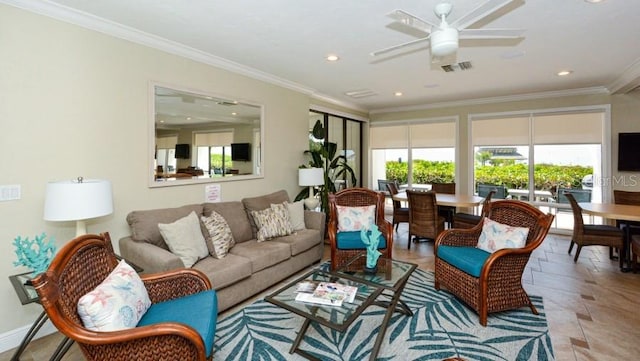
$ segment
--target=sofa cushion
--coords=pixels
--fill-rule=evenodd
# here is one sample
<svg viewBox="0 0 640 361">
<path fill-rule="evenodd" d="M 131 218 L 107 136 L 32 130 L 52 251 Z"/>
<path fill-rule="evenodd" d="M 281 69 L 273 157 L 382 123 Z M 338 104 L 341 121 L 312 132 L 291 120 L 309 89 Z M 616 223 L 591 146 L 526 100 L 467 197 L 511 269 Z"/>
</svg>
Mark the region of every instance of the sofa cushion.
<svg viewBox="0 0 640 361">
<path fill-rule="evenodd" d="M 350 231 L 346 232 L 337 232 L 336 238 L 337 248 L 345 250 L 354 249 L 365 249 L 368 247 L 362 241 L 360 231 Z M 378 248 L 382 249 L 386 248 L 386 240 L 382 234 L 379 237 L 379 241 Z"/>
<path fill-rule="evenodd" d="M 272 204 L 270 208 L 258 211 L 251 211 L 251 214 L 258 228 L 257 241 L 260 242 L 274 238 L 291 234 L 293 231 L 291 224 L 287 207 L 283 204 Z"/>
<path fill-rule="evenodd" d="M 253 235 L 252 238 L 257 238 L 257 233 L 258 229 L 251 215 L 251 211 L 259 211 L 270 207 L 271 204 L 275 204 L 279 203 L 288 202 L 289 198 L 288 194 L 284 189 L 279 191 L 266 195 L 255 197 L 250 197 L 242 199 L 242 202 L 246 210 L 247 215 L 249 219 Z"/>
<path fill-rule="evenodd" d="M 158 228 L 158 223 L 171 223 L 188 215 L 193 211 L 199 216 L 203 214 L 203 206 L 198 204 L 188 205 L 176 208 L 164 208 L 160 209 L 132 211 L 127 216 L 127 221 L 131 228 L 133 240 L 153 244 L 164 249 L 169 250 Z"/>
<path fill-rule="evenodd" d="M 475 277 L 479 277 L 487 258 L 492 254 L 490 253 L 475 247 L 468 247 L 446 246 L 442 245 L 437 247 L 437 256 L 441 259 L 453 266 Z"/>
<path fill-rule="evenodd" d="M 133 268 L 122 259 L 106 279 L 92 291 L 80 297 L 77 307 L 77 311 L 84 325 L 88 329 L 96 331 L 116 331 L 135 327 L 138 322 L 145 313 L 151 304 L 145 285 Z"/>
<path fill-rule="evenodd" d="M 313 229 L 303 229 L 294 233 L 290 235 L 276 238 L 270 242 L 279 242 L 289 244 L 291 249 L 291 256 L 295 256 L 308 250 L 316 246 L 322 242 L 320 238 L 320 231 Z"/>
<path fill-rule="evenodd" d="M 229 201 L 231 202 L 203 203 L 203 216 L 209 216 L 213 210 L 224 217 L 232 233 L 234 241 L 230 246 L 231 248 L 236 242 L 238 243 L 250 240 L 254 238 L 252 231 L 251 224 L 242 202 L 238 201 Z"/>
<path fill-rule="evenodd" d="M 289 244 L 278 242 L 259 242 L 256 240 L 252 240 L 246 242 L 240 243 L 231 249 L 229 253 L 239 256 L 247 258 L 251 261 L 252 267 L 252 274 L 286 260 L 291 257 L 291 252 Z"/>
<path fill-rule="evenodd" d="M 205 237 L 206 244 L 210 255 L 219 259 L 224 258 L 234 242 L 232 233 L 225 219 L 220 214 L 212 210 L 210 216 L 201 216 L 200 219 L 207 230 Z"/>
<path fill-rule="evenodd" d="M 180 257 L 185 267 L 189 268 L 200 259 L 207 257 L 209 253 L 201 228 L 200 221 L 195 212 L 191 212 L 188 216 L 182 218 L 172 223 L 164 224 L 159 222 L 158 227 L 162 236 L 172 253 Z"/>
<path fill-rule="evenodd" d="M 200 261 L 193 266 L 193 269 L 196 269 L 205 273 L 211 282 L 214 289 L 220 289 L 240 281 L 252 275 L 252 267 L 251 260 L 247 258 L 228 253 L 227 256 L 222 259 L 216 259 L 212 257 L 208 257 Z"/>
<path fill-rule="evenodd" d="M 137 325 L 139 327 L 168 322 L 176 322 L 188 325 L 198 332 L 204 342 L 206 357 L 211 356 L 212 352 L 217 321 L 218 306 L 217 295 L 214 290 L 208 290 L 202 292 L 159 303 L 153 304 Z"/>
</svg>

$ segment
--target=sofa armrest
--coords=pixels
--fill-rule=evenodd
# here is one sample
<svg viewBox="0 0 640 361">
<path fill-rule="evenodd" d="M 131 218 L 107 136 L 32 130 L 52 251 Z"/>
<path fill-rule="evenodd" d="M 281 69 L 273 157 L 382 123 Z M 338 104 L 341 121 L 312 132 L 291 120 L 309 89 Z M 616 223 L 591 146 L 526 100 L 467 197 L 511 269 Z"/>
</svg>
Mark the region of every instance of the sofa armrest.
<svg viewBox="0 0 640 361">
<path fill-rule="evenodd" d="M 325 227 L 326 217 L 325 213 L 315 211 L 305 210 L 304 213 L 305 227 L 308 229 L 314 229 L 319 230 L 321 235 L 321 239 L 324 240 L 325 234 Z"/>
<path fill-rule="evenodd" d="M 163 272 L 179 268 L 184 268 L 184 264 L 179 257 L 164 249 L 146 242 L 139 242 L 135 241 L 130 237 L 124 237 L 119 240 L 120 253 L 123 258 L 143 268 L 144 274 Z"/>
</svg>

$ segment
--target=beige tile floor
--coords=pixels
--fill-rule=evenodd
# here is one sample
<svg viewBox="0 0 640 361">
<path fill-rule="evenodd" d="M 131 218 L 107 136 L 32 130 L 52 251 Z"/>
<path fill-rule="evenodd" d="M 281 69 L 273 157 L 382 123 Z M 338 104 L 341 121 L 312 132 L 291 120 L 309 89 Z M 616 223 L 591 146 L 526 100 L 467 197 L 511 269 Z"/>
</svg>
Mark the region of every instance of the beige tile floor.
<svg viewBox="0 0 640 361">
<path fill-rule="evenodd" d="M 523 277 L 523 282 L 529 293 L 543 296 L 545 309 L 550 328 L 552 341 L 557 361 L 572 360 L 581 361 L 634 360 L 640 359 L 640 274 L 619 272 L 616 261 L 608 260 L 608 248 L 595 246 L 584 248 L 577 263 L 573 263 L 573 257 L 567 254 L 569 238 L 565 236 L 549 235 L 538 250 L 533 254 Z M 433 270 L 433 243 L 425 242 L 411 245 L 411 250 L 407 250 L 407 225 L 401 225 L 394 244 L 394 258 L 416 263 L 424 270 Z M 47 360 L 61 339 L 60 334 L 54 334 L 32 342 L 20 360 Z M 82 354 L 75 345 L 62 360 L 83 360 Z M 0 354 L 0 360 L 9 360 L 14 351 L 10 350 Z M 258 295 L 248 303 L 263 296 Z"/>
</svg>

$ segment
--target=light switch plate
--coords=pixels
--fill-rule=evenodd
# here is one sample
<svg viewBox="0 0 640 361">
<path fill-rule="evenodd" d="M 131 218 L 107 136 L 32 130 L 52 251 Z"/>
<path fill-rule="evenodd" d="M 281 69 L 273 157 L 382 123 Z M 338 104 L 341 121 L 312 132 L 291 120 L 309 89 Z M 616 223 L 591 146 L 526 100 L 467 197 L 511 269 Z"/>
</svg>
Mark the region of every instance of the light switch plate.
<svg viewBox="0 0 640 361">
<path fill-rule="evenodd" d="M 19 185 L 4 185 L 0 186 L 0 201 L 2 201 L 19 200 L 21 197 L 21 186 Z"/>
</svg>

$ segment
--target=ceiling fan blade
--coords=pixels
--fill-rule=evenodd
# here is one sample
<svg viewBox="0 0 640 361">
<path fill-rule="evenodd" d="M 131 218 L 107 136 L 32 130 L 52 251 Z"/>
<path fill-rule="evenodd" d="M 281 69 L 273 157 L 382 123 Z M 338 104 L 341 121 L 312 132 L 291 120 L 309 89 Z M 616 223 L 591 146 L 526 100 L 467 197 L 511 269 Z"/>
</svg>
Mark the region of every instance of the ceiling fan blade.
<svg viewBox="0 0 640 361">
<path fill-rule="evenodd" d="M 419 30 L 427 33 L 431 33 L 432 28 L 438 28 L 439 25 L 434 24 L 426 20 L 420 18 L 401 9 L 397 9 L 386 15 L 389 17 L 402 24 Z"/>
<path fill-rule="evenodd" d="M 378 50 L 371 53 L 369 54 L 372 56 L 376 56 L 390 52 L 396 50 L 412 45 L 427 41 L 430 39 L 430 35 L 426 37 L 422 38 L 403 43 L 389 47 Z"/>
<path fill-rule="evenodd" d="M 450 25 L 460 30 L 464 29 L 482 19 L 495 12 L 501 8 L 516 0 L 488 0 L 477 7 L 454 21 Z"/>
<path fill-rule="evenodd" d="M 459 39 L 509 39 L 518 38 L 522 37 L 525 31 L 524 29 L 466 29 L 459 31 Z"/>
</svg>

